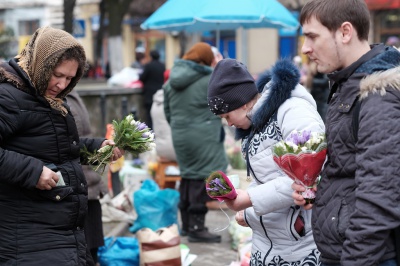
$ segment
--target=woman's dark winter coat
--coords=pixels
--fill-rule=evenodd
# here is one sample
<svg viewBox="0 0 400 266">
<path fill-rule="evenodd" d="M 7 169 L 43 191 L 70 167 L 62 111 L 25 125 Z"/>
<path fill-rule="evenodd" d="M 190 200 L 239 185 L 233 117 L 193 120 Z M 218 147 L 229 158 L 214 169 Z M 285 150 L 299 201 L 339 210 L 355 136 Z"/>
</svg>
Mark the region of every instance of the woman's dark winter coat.
<svg viewBox="0 0 400 266">
<path fill-rule="evenodd" d="M 86 265 L 86 245 L 83 225 L 87 209 L 87 185 L 80 163 L 80 149 L 85 145 L 90 152 L 100 147 L 103 139 L 79 139 L 74 119 L 69 111 L 65 117 L 59 111 L 52 109 L 44 97 L 39 96 L 29 81 L 27 75 L 19 67 L 13 58 L 9 64 L 5 63 L 0 66 L 0 211 L 0 265 L 38 266 L 49 265 Z M 43 170 L 43 166 L 52 164 L 60 171 L 65 182 L 65 186 L 58 186 L 48 190 L 40 190 L 35 187 Z"/>
</svg>

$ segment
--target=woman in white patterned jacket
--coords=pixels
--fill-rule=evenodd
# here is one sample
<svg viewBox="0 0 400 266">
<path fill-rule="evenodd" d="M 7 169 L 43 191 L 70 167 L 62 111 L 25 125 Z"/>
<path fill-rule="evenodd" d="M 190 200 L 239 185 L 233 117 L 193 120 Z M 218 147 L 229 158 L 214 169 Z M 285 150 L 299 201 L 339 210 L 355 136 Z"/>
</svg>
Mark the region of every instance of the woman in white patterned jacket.
<svg viewBox="0 0 400 266">
<path fill-rule="evenodd" d="M 305 211 L 293 204 L 291 184 L 294 182 L 278 168 L 272 157 L 272 146 L 279 141 L 286 138 L 293 130 L 299 131 L 308 130 L 314 132 L 324 132 L 325 128 L 323 122 L 316 109 L 316 104 L 313 98 L 299 82 L 300 75 L 298 69 L 289 60 L 283 60 L 276 63 L 269 72 L 256 83 L 244 64 L 232 59 L 224 59 L 218 63 L 210 79 L 208 91 L 208 100 L 211 111 L 216 115 L 226 119 L 229 125 L 236 127 L 236 137 L 242 140 L 242 151 L 247 163 L 248 176 L 252 176 L 251 183 L 246 191 L 238 189 L 238 197 L 233 200 L 225 200 L 228 207 L 237 212 L 236 219 L 240 225 L 249 226 L 253 230 L 251 265 L 282 265 L 319 265 L 319 253 L 314 242 L 311 227 L 311 211 Z"/>
</svg>

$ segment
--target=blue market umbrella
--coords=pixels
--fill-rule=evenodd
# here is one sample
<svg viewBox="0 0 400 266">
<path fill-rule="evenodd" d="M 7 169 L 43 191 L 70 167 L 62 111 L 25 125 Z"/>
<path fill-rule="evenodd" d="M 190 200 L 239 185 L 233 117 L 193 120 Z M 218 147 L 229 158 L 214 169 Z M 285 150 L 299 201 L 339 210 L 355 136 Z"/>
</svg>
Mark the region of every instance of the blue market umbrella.
<svg viewBox="0 0 400 266">
<path fill-rule="evenodd" d="M 297 20 L 282 4 L 275 0 L 168 0 L 147 19 L 140 27 L 145 30 L 154 29 L 164 31 L 181 31 L 190 32 L 217 31 L 217 44 L 219 44 L 219 30 L 233 30 L 241 27 L 246 28 L 278 28 L 297 29 L 299 25 Z"/>
</svg>

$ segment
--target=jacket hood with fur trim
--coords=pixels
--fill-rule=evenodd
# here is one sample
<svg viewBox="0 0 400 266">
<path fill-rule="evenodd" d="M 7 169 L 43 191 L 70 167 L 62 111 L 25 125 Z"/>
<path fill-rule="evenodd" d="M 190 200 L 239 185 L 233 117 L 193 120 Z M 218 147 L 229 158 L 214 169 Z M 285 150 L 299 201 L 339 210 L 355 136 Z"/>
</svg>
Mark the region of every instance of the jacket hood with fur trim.
<svg viewBox="0 0 400 266">
<path fill-rule="evenodd" d="M 264 126 L 283 103 L 288 99 L 292 97 L 297 97 L 304 98 L 315 106 L 315 102 L 310 93 L 305 93 L 305 88 L 299 85 L 300 75 L 299 69 L 288 59 L 284 59 L 279 61 L 269 70 L 260 75 L 256 82 L 257 88 L 262 95 L 254 107 L 252 112 L 250 115 L 252 122 L 252 126 L 249 130 L 236 129 L 236 139 L 241 139 L 249 135 L 252 130 L 259 131 Z"/>
</svg>

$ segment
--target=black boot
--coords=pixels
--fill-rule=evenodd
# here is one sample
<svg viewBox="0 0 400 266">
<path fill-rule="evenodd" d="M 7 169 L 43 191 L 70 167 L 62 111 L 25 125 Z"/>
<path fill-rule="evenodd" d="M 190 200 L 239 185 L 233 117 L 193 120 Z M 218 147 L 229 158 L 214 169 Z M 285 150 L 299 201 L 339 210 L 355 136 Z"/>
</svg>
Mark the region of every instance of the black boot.
<svg viewBox="0 0 400 266">
<path fill-rule="evenodd" d="M 210 233 L 204 224 L 205 224 L 205 214 L 190 214 L 189 217 L 189 228 L 188 241 L 191 242 L 215 243 L 220 243 L 221 241 L 221 236 L 214 234 Z"/>
<path fill-rule="evenodd" d="M 189 231 L 189 215 L 188 211 L 184 209 L 180 209 L 181 219 L 182 225 L 180 235 L 183 236 L 187 236 Z"/>
</svg>

